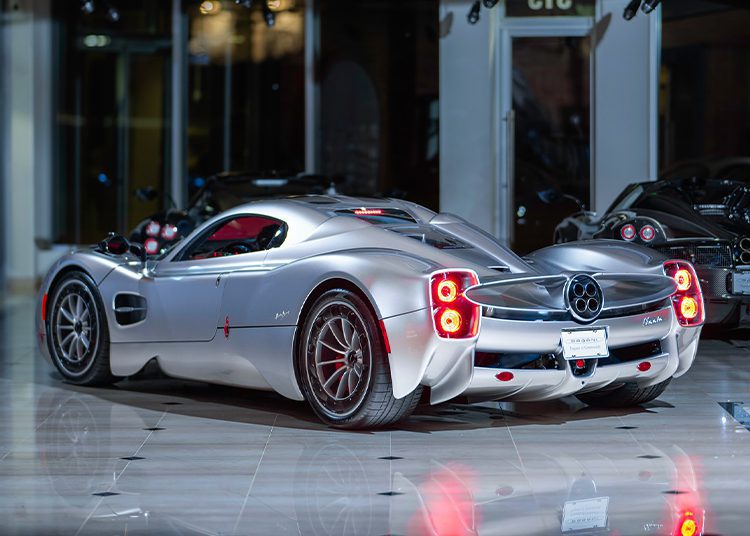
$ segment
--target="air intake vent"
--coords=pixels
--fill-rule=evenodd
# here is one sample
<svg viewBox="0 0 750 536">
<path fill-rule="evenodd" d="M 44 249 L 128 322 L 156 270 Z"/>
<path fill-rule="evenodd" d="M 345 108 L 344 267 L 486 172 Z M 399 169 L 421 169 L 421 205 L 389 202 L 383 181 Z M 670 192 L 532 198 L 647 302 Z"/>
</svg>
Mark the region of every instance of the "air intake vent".
<svg viewBox="0 0 750 536">
<path fill-rule="evenodd" d="M 147 312 L 147 303 L 145 298 L 137 294 L 123 293 L 117 294 L 114 301 L 115 309 L 115 316 L 117 323 L 124 326 L 134 324 L 145 320 Z"/>
</svg>

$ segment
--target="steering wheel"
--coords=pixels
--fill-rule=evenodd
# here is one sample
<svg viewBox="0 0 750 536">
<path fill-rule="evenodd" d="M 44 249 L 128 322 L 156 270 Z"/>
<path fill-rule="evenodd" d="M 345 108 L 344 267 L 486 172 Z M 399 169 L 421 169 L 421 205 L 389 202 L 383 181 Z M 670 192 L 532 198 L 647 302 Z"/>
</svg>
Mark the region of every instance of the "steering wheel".
<svg viewBox="0 0 750 536">
<path fill-rule="evenodd" d="M 258 251 L 257 245 L 254 241 L 244 240 L 238 240 L 229 243 L 215 250 L 213 254 L 215 256 L 225 256 L 243 254 Z"/>
</svg>

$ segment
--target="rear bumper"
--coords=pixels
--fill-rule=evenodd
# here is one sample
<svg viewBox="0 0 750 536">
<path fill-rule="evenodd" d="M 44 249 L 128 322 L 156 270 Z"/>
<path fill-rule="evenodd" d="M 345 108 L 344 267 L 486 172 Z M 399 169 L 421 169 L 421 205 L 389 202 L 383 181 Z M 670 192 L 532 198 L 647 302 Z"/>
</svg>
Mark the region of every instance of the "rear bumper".
<svg viewBox="0 0 750 536">
<path fill-rule="evenodd" d="M 592 326 L 607 326 L 609 330 L 609 347 L 613 350 L 655 341 L 660 342 L 660 354 L 634 358 L 622 363 L 601 365 L 595 362 L 585 374 L 575 374 L 572 365 L 561 358 L 560 337 L 561 329 L 582 327 L 572 322 L 521 322 L 484 318 L 476 351 L 501 353 L 510 352 L 537 354 L 556 354 L 558 369 L 513 369 L 474 367 L 473 379 L 462 395 L 471 400 L 496 400 L 533 401 L 553 399 L 596 390 L 618 383 L 635 382 L 644 387 L 684 374 L 690 367 L 695 358 L 701 328 L 681 328 L 670 306 L 656 312 L 597 321 Z M 495 375 L 505 371 L 512 373 L 512 380 L 500 381 Z M 638 364 L 644 361 L 651 363 L 649 371 L 639 371 Z"/>
</svg>

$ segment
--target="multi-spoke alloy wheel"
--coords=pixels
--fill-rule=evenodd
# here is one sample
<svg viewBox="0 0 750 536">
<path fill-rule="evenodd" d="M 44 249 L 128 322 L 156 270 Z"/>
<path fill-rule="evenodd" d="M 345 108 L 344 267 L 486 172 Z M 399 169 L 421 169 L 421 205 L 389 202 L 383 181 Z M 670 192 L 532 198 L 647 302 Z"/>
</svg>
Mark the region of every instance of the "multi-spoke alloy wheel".
<svg viewBox="0 0 750 536">
<path fill-rule="evenodd" d="M 79 272 L 70 272 L 53 288 L 48 315 L 48 333 L 49 347 L 53 362 L 66 379 L 75 383 L 85 384 L 104 383 L 112 380 L 109 369 L 108 348 L 108 337 L 106 331 L 106 321 L 101 310 L 96 288 L 88 276 Z"/>
<path fill-rule="evenodd" d="M 321 409 L 339 418 L 348 416 L 357 409 L 365 395 L 372 366 L 372 357 L 370 341 L 362 318 L 352 304 L 342 300 L 331 302 L 318 312 L 312 330 L 308 333 L 306 347 L 308 362 L 306 370 L 309 380 Z"/>
<path fill-rule="evenodd" d="M 402 399 L 395 399 L 393 395 L 388 356 L 385 350 L 377 319 L 368 306 L 359 296 L 348 290 L 334 288 L 318 298 L 307 315 L 300 334 L 297 358 L 300 387 L 314 410 L 327 423 L 340 427 L 351 428 L 388 425 L 410 415 L 421 395 L 421 386 Z"/>
</svg>

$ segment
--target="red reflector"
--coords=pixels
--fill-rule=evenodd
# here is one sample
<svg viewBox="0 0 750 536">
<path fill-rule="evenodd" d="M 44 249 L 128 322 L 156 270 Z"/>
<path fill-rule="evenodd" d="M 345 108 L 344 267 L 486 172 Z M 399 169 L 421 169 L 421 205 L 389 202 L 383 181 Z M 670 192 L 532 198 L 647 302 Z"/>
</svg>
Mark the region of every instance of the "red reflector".
<svg viewBox="0 0 750 536">
<path fill-rule="evenodd" d="M 637 369 L 642 372 L 645 372 L 651 369 L 651 362 L 642 362 L 637 365 Z"/>
<path fill-rule="evenodd" d="M 383 320 L 381 319 L 379 322 L 381 330 L 386 351 L 389 355 L 391 353 L 391 349 L 385 325 Z"/>
<path fill-rule="evenodd" d="M 506 371 L 504 371 L 497 374 L 496 377 L 499 381 L 501 381 L 505 382 L 510 381 L 514 379 L 514 377 L 513 373 Z"/>
<path fill-rule="evenodd" d="M 43 322 L 46 321 L 47 306 L 48 294 L 46 293 L 42 296 L 41 311 L 41 318 Z"/>
<path fill-rule="evenodd" d="M 585 364 L 586 366 L 585 360 L 580 359 L 575 362 L 575 364 L 576 368 L 580 369 L 585 368 Z"/>
</svg>

